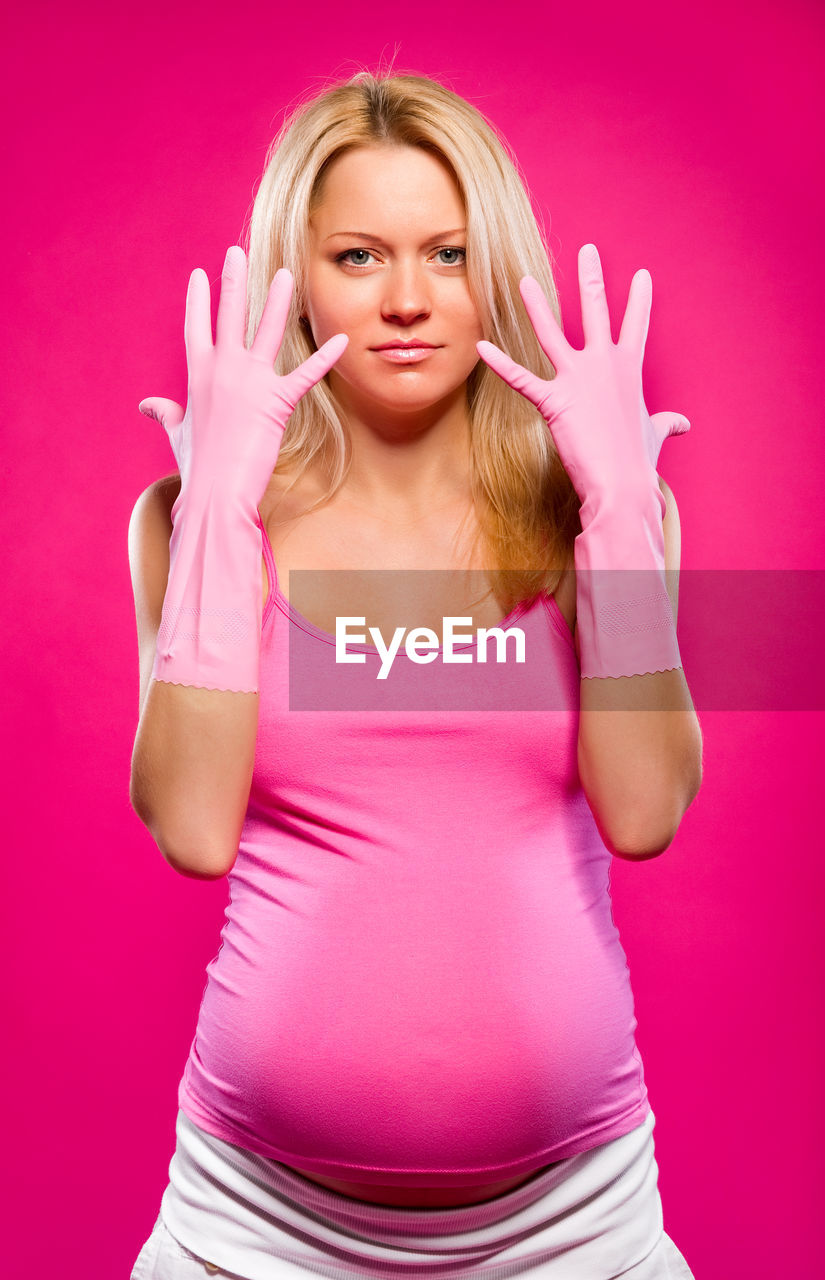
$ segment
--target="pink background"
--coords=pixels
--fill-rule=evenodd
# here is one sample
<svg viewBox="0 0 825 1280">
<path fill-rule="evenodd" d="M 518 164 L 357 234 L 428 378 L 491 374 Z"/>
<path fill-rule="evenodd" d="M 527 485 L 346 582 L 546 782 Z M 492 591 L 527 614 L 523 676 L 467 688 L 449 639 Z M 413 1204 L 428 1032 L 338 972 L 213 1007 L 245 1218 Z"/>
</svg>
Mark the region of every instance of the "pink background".
<svg viewBox="0 0 825 1280">
<path fill-rule="evenodd" d="M 16 11 L 5 43 L 4 356 L 2 548 L 5 735 L 4 1121 L 3 1272 L 11 1280 L 125 1278 L 156 1217 L 173 1147 L 177 1089 L 227 899 L 227 882 L 199 883 L 175 875 L 128 804 L 129 762 L 137 719 L 138 663 L 125 533 L 132 504 L 145 484 L 175 467 L 164 431 L 136 412 L 145 394 L 185 397 L 183 310 L 187 275 L 199 264 L 217 279 L 226 246 L 238 239 L 281 108 L 323 83 L 398 52 L 396 67 L 442 78 L 489 114 L 512 144 L 550 232 L 568 336 L 580 339 L 575 254 L 591 238 L 601 251 L 615 325 L 634 269 L 651 269 L 655 296 L 644 374 L 649 409 L 678 408 L 693 421 L 691 435 L 665 443 L 660 466 L 680 502 L 684 568 L 823 568 L 822 532 L 822 97 L 824 11 L 818 3 L 586 3 L 355 5 L 149 3 L 137 7 L 39 4 Z M 666 1225 L 700 1280 L 813 1276 L 821 1255 L 822 1029 L 822 713 L 699 712 L 705 735 L 705 784 L 669 851 L 648 864 L 614 864 L 615 913 L 629 957 L 651 1104 Z"/>
</svg>

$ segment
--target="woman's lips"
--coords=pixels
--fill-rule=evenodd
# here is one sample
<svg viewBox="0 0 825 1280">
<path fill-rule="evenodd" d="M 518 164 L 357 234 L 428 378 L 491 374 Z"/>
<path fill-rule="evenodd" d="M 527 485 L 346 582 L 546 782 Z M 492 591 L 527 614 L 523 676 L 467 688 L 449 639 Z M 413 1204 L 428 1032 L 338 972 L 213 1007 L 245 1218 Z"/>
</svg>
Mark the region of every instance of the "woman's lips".
<svg viewBox="0 0 825 1280">
<path fill-rule="evenodd" d="M 373 349 L 374 353 L 395 363 L 404 364 L 417 363 L 429 356 L 439 348 L 433 347 L 387 347 L 389 348 Z"/>
</svg>

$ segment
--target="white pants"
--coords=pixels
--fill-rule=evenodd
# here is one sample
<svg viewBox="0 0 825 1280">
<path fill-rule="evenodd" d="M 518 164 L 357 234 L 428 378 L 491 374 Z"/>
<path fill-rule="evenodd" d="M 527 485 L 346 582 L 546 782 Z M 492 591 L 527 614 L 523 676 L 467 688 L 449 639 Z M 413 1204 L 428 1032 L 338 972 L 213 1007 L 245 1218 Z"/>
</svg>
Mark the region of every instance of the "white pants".
<svg viewBox="0 0 825 1280">
<path fill-rule="evenodd" d="M 243 1280 L 307 1280 L 308 1272 L 338 1280 L 381 1277 L 385 1280 L 508 1280 L 525 1272 L 535 1280 L 694 1280 L 686 1261 L 664 1231 L 653 1140 L 654 1114 L 626 1135 L 547 1167 L 512 1191 L 476 1205 L 430 1209 L 378 1205 L 349 1198 L 313 1182 L 286 1166 L 204 1133 L 179 1110 L 176 1128 L 177 1142 L 158 1218 L 134 1265 L 130 1280 L 204 1280 L 211 1275 Z"/>
</svg>

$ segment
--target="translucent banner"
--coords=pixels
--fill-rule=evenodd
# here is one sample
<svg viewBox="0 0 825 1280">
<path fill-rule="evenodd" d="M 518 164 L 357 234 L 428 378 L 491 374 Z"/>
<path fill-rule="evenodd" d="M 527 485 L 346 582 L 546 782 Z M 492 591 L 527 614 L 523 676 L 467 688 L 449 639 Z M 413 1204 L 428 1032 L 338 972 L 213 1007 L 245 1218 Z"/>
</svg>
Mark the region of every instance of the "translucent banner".
<svg viewBox="0 0 825 1280">
<path fill-rule="evenodd" d="M 586 590 L 599 623 L 599 652 L 610 668 L 611 644 L 623 652 L 646 653 L 645 628 L 663 626 L 662 601 L 678 599 L 676 630 L 681 669 L 581 681 L 567 600 L 563 609 L 546 593 L 521 601 L 493 594 L 487 574 L 478 571 L 397 570 L 301 570 L 289 574 L 289 705 L 292 710 L 570 711 L 578 709 L 663 710 L 796 711 L 824 711 L 825 570 L 683 570 L 679 573 L 630 570 L 593 571 L 591 583 L 578 576 L 576 595 Z M 658 598 L 658 616 L 651 614 L 651 600 Z"/>
</svg>

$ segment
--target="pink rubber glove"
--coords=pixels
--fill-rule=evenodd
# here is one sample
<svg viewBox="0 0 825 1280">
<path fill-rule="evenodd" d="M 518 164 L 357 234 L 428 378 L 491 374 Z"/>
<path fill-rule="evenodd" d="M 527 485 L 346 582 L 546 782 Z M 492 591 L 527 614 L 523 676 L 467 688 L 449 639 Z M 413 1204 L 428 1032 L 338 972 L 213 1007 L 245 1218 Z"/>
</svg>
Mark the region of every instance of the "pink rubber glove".
<svg viewBox="0 0 825 1280">
<path fill-rule="evenodd" d="M 256 512 L 272 476 L 286 423 L 300 397 L 326 374 L 347 346 L 346 334 L 335 335 L 288 376 L 277 376 L 272 368 L 283 338 L 293 289 L 292 273 L 282 268 L 273 278 L 261 322 L 250 350 L 244 346 L 247 264 L 243 248 L 231 246 L 223 268 L 215 344 L 212 340 L 209 279 L 200 267 L 191 273 L 186 301 L 185 338 L 189 376 L 187 409 L 169 400 L 145 398 L 138 408 L 164 425 L 181 474 L 181 491 L 172 509 L 173 531 L 170 540 L 170 566 L 152 675 L 155 680 L 215 690 L 257 693 L 260 661 L 262 540 Z"/>
<path fill-rule="evenodd" d="M 585 347 L 577 351 L 567 342 L 536 279 L 526 275 L 520 282 L 520 293 L 541 346 L 556 370 L 556 378 L 546 381 L 523 368 L 486 340 L 476 344 L 480 356 L 503 380 L 534 404 L 546 421 L 563 464 L 580 499 L 582 533 L 575 539 L 574 560 L 577 577 L 577 619 L 582 677 L 618 677 L 682 667 L 671 603 L 666 589 L 663 520 L 666 504 L 658 484 L 657 463 L 664 438 L 689 431 L 688 419 L 672 411 L 648 415 L 642 392 L 642 364 L 652 301 L 652 280 L 647 270 L 637 271 L 632 280 L 618 343 L 613 343 L 600 259 L 595 245 L 587 244 L 579 251 L 578 268 Z"/>
</svg>

